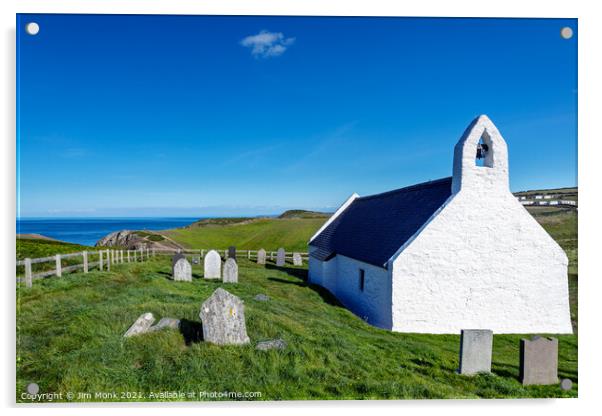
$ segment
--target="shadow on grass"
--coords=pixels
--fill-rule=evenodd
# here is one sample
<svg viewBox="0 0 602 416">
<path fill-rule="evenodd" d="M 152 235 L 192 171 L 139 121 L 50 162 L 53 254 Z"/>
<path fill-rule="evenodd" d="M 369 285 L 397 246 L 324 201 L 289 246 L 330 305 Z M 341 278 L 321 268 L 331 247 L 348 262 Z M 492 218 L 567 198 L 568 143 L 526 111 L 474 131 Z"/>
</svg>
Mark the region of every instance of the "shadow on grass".
<svg viewBox="0 0 602 416">
<path fill-rule="evenodd" d="M 185 340 L 186 345 L 190 345 L 193 343 L 198 343 L 203 341 L 203 327 L 201 322 L 192 321 L 187 319 L 180 319 L 179 331 L 183 336 Z"/>
<path fill-rule="evenodd" d="M 158 271 L 157 273 L 164 276 L 169 280 L 173 280 L 173 277 L 171 273 L 163 271 Z M 192 273 L 192 278 L 195 279 L 203 279 L 203 276 L 197 273 Z"/>
<path fill-rule="evenodd" d="M 300 279 L 304 281 L 307 281 L 307 270 L 303 269 L 294 268 L 285 266 L 276 266 L 272 264 L 266 263 L 265 268 L 269 270 L 277 270 L 282 271 L 293 277 Z"/>
<path fill-rule="evenodd" d="M 334 295 L 333 295 L 326 289 L 318 285 L 310 284 L 303 282 L 297 282 L 278 278 L 272 277 L 268 277 L 268 280 L 275 282 L 293 285 L 301 287 L 306 287 L 314 291 L 329 305 L 342 307 L 343 306 Z"/>
</svg>

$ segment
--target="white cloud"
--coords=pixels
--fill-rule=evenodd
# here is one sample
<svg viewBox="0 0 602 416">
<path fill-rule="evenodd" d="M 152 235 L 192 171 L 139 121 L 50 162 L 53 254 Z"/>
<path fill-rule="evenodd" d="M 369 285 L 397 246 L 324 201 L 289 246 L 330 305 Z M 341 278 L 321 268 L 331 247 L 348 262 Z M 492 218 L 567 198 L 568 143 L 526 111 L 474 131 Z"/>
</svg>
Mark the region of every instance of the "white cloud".
<svg viewBox="0 0 602 416">
<path fill-rule="evenodd" d="M 257 34 L 248 36 L 241 40 L 241 45 L 248 48 L 251 48 L 251 54 L 256 57 L 262 57 L 264 58 L 282 55 L 286 51 L 288 47 L 294 43 L 295 39 L 294 37 L 286 38 L 282 32 L 271 32 L 263 30 Z"/>
</svg>

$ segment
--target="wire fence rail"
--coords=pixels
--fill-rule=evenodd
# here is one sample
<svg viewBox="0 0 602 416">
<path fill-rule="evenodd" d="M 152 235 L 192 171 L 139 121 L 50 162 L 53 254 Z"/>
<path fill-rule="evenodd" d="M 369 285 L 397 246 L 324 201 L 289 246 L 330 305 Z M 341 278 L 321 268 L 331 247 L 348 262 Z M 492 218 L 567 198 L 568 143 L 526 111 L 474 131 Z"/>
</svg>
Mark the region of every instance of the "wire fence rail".
<svg viewBox="0 0 602 416">
<path fill-rule="evenodd" d="M 119 264 L 135 262 L 142 262 L 158 255 L 172 255 L 179 253 L 189 256 L 199 256 L 200 261 L 211 249 L 171 249 L 141 248 L 134 250 L 111 249 L 92 251 L 86 251 L 56 255 L 38 258 L 27 258 L 16 261 L 16 266 L 24 268 L 24 274 L 15 276 L 18 283 L 24 283 L 27 288 L 32 287 L 33 281 L 54 276 L 61 277 L 65 273 L 75 272 L 81 270 L 86 273 L 95 268 L 101 271 L 111 271 L 111 264 Z M 236 256 L 244 257 L 257 260 L 259 250 L 235 250 Z M 309 255 L 307 252 L 285 252 L 285 258 L 292 261 L 294 254 L 299 254 L 303 260 L 307 260 Z M 54 268 L 47 270 L 34 270 L 33 265 L 41 265 L 48 263 L 54 264 Z M 70 260 L 82 257 L 82 263 L 72 264 L 63 264 L 65 260 Z M 277 255 L 277 251 L 266 251 L 266 257 L 273 261 Z M 214 250 L 224 258 L 229 258 L 229 250 Z M 93 256 L 98 259 L 93 261 Z"/>
</svg>

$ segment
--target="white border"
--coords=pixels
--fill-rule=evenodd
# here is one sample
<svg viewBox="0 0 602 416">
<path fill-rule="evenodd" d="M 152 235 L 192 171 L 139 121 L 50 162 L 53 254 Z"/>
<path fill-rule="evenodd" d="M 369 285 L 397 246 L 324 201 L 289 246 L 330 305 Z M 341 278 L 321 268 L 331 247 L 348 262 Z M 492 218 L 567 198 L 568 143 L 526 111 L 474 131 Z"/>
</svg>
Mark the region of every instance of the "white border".
<svg viewBox="0 0 602 416">
<path fill-rule="evenodd" d="M 15 42 L 15 13 L 96 13 L 161 14 L 336 15 L 344 16 L 359 15 L 514 17 L 579 17 L 579 163 L 580 211 L 579 242 L 580 287 L 579 348 L 579 400 L 436 401 L 320 402 L 247 403 L 243 404 L 221 403 L 198 404 L 132 405 L 126 409 L 138 409 L 149 415 L 163 415 L 168 407 L 185 414 L 231 414 L 233 409 L 244 413 L 269 415 L 319 413 L 344 412 L 350 414 L 363 414 L 377 407 L 378 412 L 397 415 L 411 412 L 457 414 L 511 414 L 524 411 L 551 414 L 564 414 L 568 411 L 591 412 L 597 404 L 599 379 L 602 372 L 600 354 L 601 339 L 599 321 L 602 280 L 596 259 L 599 255 L 600 239 L 600 166 L 599 160 L 601 136 L 598 126 L 601 93 L 600 76 L 602 72 L 599 43 L 602 38 L 602 20 L 595 1 L 540 1 L 506 0 L 485 1 L 469 0 L 427 0 L 403 2 L 384 1 L 326 0 L 209 0 L 194 2 L 190 0 L 27 0 L 13 3 L 9 1 L 0 2 L 3 31 L 1 76 L 3 96 L 0 102 L 3 134 L 1 157 L 2 185 L 2 238 L 0 244 L 0 262 L 4 267 L 2 356 L 4 360 L 0 389 L 5 407 L 14 407 L 6 413 L 14 413 L 15 369 L 14 337 L 15 323 L 14 279 L 9 278 L 14 273 L 15 185 L 15 70 L 14 66 Z M 108 410 L 99 404 L 91 408 L 76 405 L 69 408 L 50 406 L 19 409 L 23 413 L 43 413 L 49 415 L 81 415 L 84 408 L 86 413 L 104 415 Z M 119 411 L 124 405 L 109 405 L 111 412 Z"/>
</svg>

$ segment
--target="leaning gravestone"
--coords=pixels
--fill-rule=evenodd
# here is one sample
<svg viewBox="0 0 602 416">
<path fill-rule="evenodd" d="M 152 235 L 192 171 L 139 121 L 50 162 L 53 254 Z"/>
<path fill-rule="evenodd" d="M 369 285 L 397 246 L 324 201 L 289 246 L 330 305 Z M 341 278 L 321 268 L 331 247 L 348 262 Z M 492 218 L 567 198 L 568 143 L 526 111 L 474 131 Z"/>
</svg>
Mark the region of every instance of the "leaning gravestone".
<svg viewBox="0 0 602 416">
<path fill-rule="evenodd" d="M 219 254 L 214 250 L 210 250 L 206 255 L 204 259 L 204 279 L 217 279 L 221 278 L 221 258 Z"/>
<path fill-rule="evenodd" d="M 180 320 L 174 318 L 164 317 L 155 325 L 151 327 L 150 327 L 148 331 L 151 332 L 159 331 L 166 328 L 178 329 L 180 324 Z"/>
<path fill-rule="evenodd" d="M 285 251 L 283 248 L 279 248 L 277 252 L 276 265 L 279 266 L 284 266 L 285 264 Z"/>
<path fill-rule="evenodd" d="M 520 374 L 519 378 L 523 385 L 531 385 L 536 384 L 541 385 L 558 384 L 558 340 L 555 338 L 547 338 L 535 336 L 531 340 L 523 339 L 520 340 Z"/>
<path fill-rule="evenodd" d="M 234 246 L 230 246 L 228 249 L 228 258 L 231 258 L 236 260 L 236 247 Z"/>
<path fill-rule="evenodd" d="M 201 306 L 200 314 L 199 315 L 202 322 L 204 341 L 220 345 L 237 344 L 245 344 L 250 342 L 249 338 L 246 332 L 246 328 L 244 312 L 244 304 L 239 298 L 231 294 L 222 288 L 218 288 L 214 292 Z"/>
<path fill-rule="evenodd" d="M 190 264 L 186 258 L 182 258 L 177 261 L 173 267 L 173 281 L 183 281 L 192 282 L 192 269 Z"/>
<path fill-rule="evenodd" d="M 262 247 L 257 253 L 257 264 L 265 264 L 266 262 L 266 252 Z"/>
<path fill-rule="evenodd" d="M 238 283 L 238 266 L 234 258 L 229 258 L 224 262 L 223 275 L 223 283 Z"/>
<path fill-rule="evenodd" d="M 460 351 L 460 361 L 459 374 L 469 375 L 486 372 L 491 372 L 492 349 L 493 341 L 493 334 L 491 330 L 472 329 L 470 330 L 461 330 Z"/>
<path fill-rule="evenodd" d="M 145 313 L 140 316 L 132 325 L 126 332 L 123 336 L 125 337 L 129 337 L 147 332 L 154 322 L 155 320 L 153 314 L 149 312 L 150 313 Z"/>
<path fill-rule="evenodd" d="M 301 253 L 293 253 L 293 265 L 298 266 L 302 266 L 302 258 L 300 254 Z"/>
</svg>

